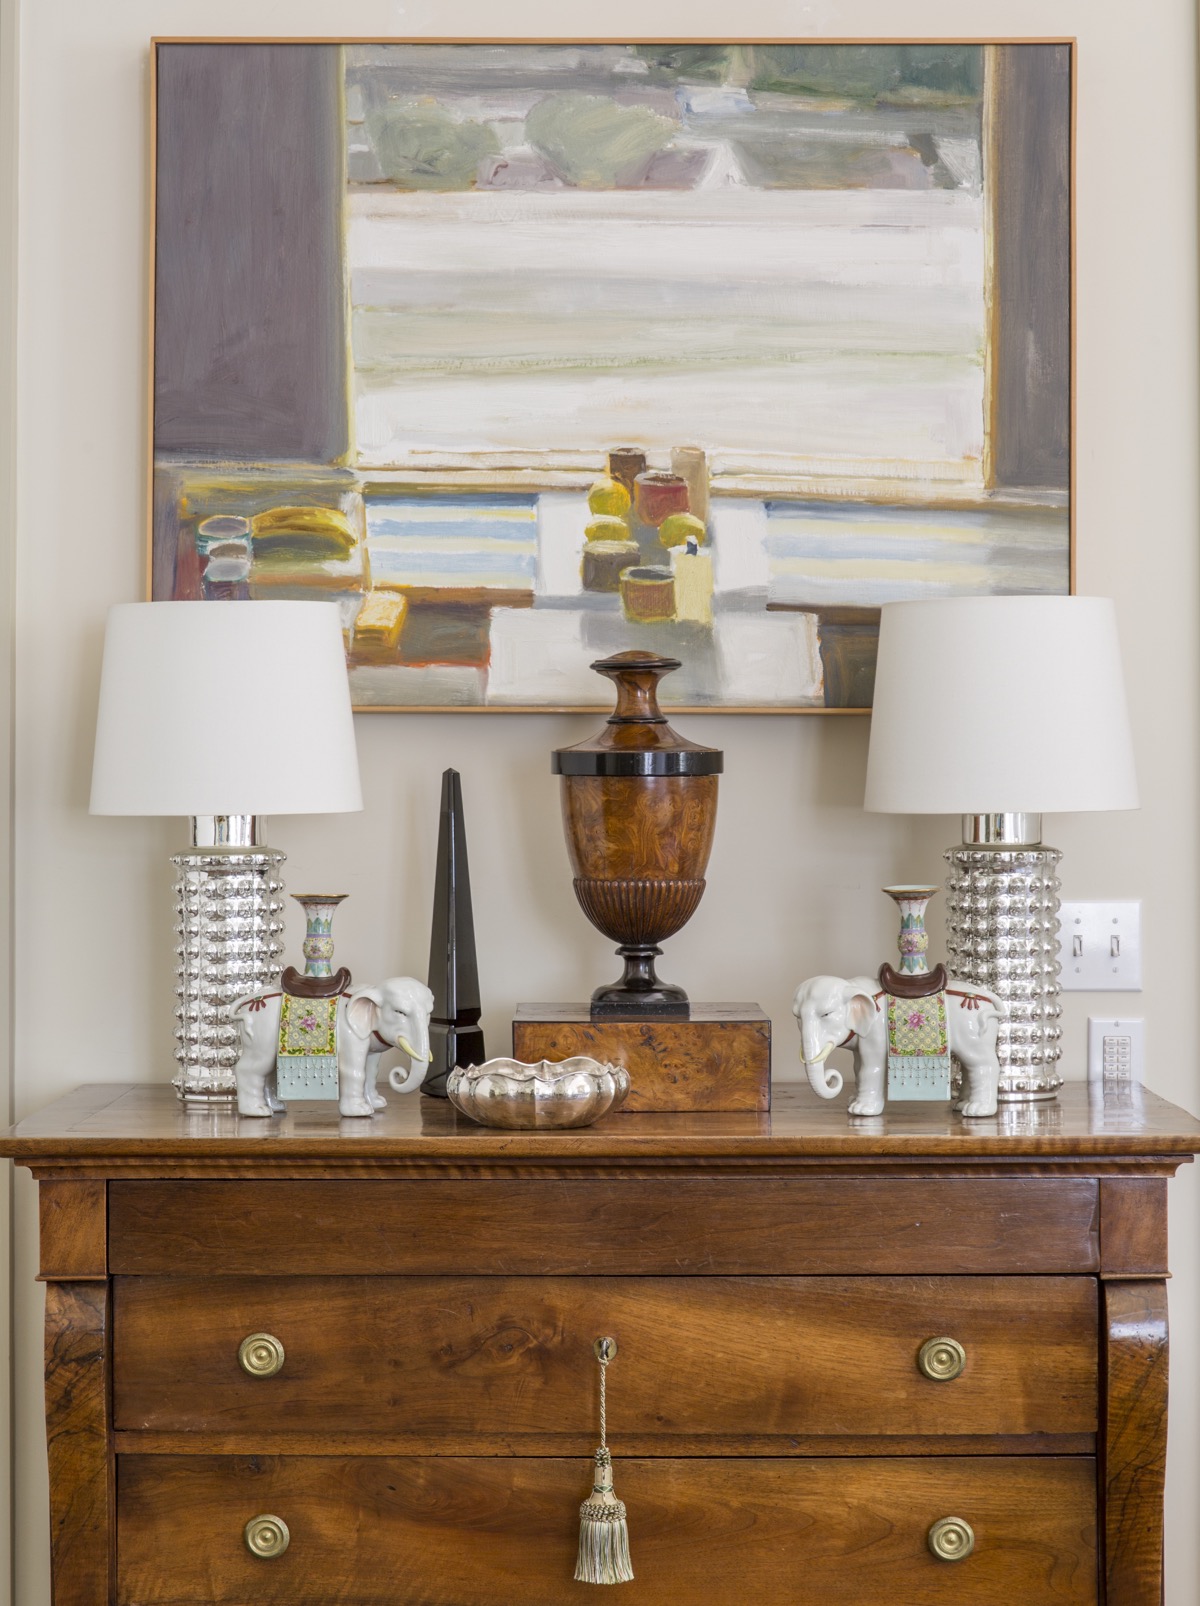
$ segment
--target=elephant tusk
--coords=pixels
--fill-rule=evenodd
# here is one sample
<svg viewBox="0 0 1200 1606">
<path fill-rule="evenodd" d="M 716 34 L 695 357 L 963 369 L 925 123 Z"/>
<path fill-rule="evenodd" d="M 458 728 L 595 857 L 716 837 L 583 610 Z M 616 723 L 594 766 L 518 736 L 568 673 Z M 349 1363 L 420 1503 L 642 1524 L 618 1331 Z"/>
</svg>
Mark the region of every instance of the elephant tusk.
<svg viewBox="0 0 1200 1606">
<path fill-rule="evenodd" d="M 420 1062 L 429 1062 L 433 1059 L 430 1051 L 423 1054 L 418 1054 L 405 1037 L 401 1036 L 396 1039 L 396 1046 L 401 1050 L 412 1060 Z"/>
<path fill-rule="evenodd" d="M 824 1062 L 832 1051 L 835 1045 L 831 1043 L 827 1044 L 812 1060 L 804 1059 L 803 1061 L 806 1065 L 811 1064 L 820 1064 Z"/>
</svg>

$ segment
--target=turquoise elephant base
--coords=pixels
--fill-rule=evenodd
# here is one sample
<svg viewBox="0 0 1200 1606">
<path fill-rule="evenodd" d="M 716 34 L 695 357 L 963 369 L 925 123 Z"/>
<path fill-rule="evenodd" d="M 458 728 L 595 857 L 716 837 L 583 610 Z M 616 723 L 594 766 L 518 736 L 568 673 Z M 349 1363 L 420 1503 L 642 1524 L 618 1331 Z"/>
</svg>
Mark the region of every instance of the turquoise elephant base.
<svg viewBox="0 0 1200 1606">
<path fill-rule="evenodd" d="M 336 1054 L 324 1055 L 279 1055 L 276 1061 L 276 1075 L 277 1095 L 286 1102 L 290 1100 L 336 1100 L 339 1096 L 338 1064 Z"/>
</svg>

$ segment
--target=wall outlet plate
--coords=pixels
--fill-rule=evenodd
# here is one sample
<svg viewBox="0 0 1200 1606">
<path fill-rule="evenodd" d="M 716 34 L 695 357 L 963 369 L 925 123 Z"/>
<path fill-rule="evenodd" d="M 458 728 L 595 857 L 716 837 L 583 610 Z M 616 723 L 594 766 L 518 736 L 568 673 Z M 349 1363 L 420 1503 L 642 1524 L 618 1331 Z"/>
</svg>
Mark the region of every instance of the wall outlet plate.
<svg viewBox="0 0 1200 1606">
<path fill-rule="evenodd" d="M 1142 986 L 1141 925 L 1141 901 L 1133 900 L 1117 902 L 1062 902 L 1060 916 L 1060 986 L 1063 991 L 1140 991 Z"/>
<path fill-rule="evenodd" d="M 1108 1018 L 1088 1017 L 1088 1083 L 1142 1083 L 1144 1076 L 1144 1018 Z"/>
</svg>

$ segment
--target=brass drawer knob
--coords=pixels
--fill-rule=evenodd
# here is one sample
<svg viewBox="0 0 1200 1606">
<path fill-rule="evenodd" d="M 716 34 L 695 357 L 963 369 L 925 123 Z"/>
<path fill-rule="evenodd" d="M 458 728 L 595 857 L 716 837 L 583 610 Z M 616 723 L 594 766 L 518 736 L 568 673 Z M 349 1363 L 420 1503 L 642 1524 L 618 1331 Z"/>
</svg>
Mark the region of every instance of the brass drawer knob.
<svg viewBox="0 0 1200 1606">
<path fill-rule="evenodd" d="M 253 1377 L 262 1378 L 274 1376 L 282 1369 L 285 1359 L 284 1347 L 279 1339 L 268 1333 L 255 1333 L 246 1337 L 239 1346 L 238 1357 L 240 1365 L 247 1374 Z"/>
<path fill-rule="evenodd" d="M 253 1555 L 262 1559 L 273 1559 L 282 1555 L 288 1548 L 290 1541 L 290 1533 L 287 1525 L 282 1518 L 267 1513 L 253 1518 L 245 1525 L 244 1537 L 247 1548 Z"/>
<path fill-rule="evenodd" d="M 917 1358 L 919 1369 L 926 1378 L 935 1381 L 950 1381 L 960 1376 L 966 1366 L 966 1353 L 964 1347 L 955 1339 L 943 1336 L 931 1338 L 922 1345 Z"/>
<path fill-rule="evenodd" d="M 941 1560 L 949 1562 L 960 1561 L 971 1555 L 975 1545 L 974 1531 L 966 1520 L 958 1517 L 945 1517 L 933 1523 L 928 1533 L 928 1546 L 933 1555 Z"/>
</svg>

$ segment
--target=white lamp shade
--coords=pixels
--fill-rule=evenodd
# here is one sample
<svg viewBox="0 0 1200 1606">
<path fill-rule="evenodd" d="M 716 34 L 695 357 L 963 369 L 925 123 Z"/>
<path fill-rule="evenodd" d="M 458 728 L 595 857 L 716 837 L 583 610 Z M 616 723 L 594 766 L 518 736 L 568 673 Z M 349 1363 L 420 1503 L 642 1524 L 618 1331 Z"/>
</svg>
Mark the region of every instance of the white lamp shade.
<svg viewBox="0 0 1200 1606">
<path fill-rule="evenodd" d="M 354 811 L 363 807 L 339 609 L 334 603 L 277 601 L 119 603 L 110 610 L 106 629 L 90 809 L 97 815 L 266 815 Z"/>
<path fill-rule="evenodd" d="M 1137 808 L 1138 793 L 1113 602 L 1100 597 L 1039 596 L 960 598 L 887 604 L 882 610 L 865 798 L 867 811 L 924 814 L 1049 813 Z"/>
</svg>

